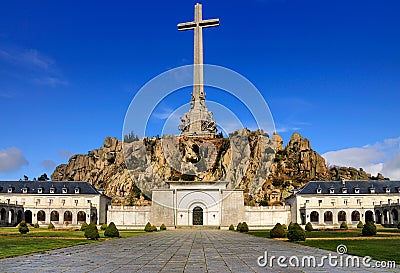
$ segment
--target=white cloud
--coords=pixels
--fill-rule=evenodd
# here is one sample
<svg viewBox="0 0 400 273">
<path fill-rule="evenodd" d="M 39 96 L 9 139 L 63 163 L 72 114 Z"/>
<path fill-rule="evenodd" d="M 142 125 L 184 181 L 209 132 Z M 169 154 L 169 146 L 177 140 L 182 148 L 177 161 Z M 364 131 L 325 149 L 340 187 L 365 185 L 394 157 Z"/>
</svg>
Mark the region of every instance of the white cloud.
<svg viewBox="0 0 400 273">
<path fill-rule="evenodd" d="M 355 147 L 334 151 L 328 152 L 322 155 L 329 165 L 350 166 L 357 168 L 363 168 L 365 171 L 374 175 L 381 173 L 385 176 L 390 178 L 393 180 L 400 179 L 400 137 L 398 138 L 386 139 L 380 142 L 373 144 L 366 145 L 362 147 Z"/>
<path fill-rule="evenodd" d="M 74 153 L 71 152 L 66 150 L 61 150 L 57 152 L 59 153 L 58 154 L 62 157 L 66 157 L 67 158 L 71 157 Z"/>
<path fill-rule="evenodd" d="M 20 66 L 28 69 L 35 70 L 39 69 L 42 70 L 48 70 L 52 65 L 53 67 L 54 62 L 50 57 L 45 56 L 38 51 L 34 49 L 19 49 L 15 48 L 11 49 L 6 49 L 2 48 L 4 49 L 0 49 L 0 59 L 17 66 Z"/>
<path fill-rule="evenodd" d="M 56 165 L 56 163 L 52 160 L 43 160 L 41 163 L 41 164 L 47 172 L 48 171 L 52 171 Z"/>
<path fill-rule="evenodd" d="M 29 163 L 24 156 L 21 150 L 15 147 L 11 147 L 3 150 L 0 150 L 0 172 L 8 172 L 16 170 L 25 165 L 28 165 Z"/>
</svg>

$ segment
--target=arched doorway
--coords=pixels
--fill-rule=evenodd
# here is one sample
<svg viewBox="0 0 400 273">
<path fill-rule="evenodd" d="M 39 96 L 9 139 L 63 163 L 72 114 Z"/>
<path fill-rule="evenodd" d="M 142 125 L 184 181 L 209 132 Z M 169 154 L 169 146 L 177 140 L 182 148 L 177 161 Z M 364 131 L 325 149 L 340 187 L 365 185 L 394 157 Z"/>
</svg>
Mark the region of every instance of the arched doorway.
<svg viewBox="0 0 400 273">
<path fill-rule="evenodd" d="M 392 209 L 391 215 L 392 213 L 392 218 L 393 222 L 398 223 L 398 211 L 396 209 Z"/>
<path fill-rule="evenodd" d="M 338 214 L 338 221 L 339 223 L 344 222 L 346 222 L 346 212 L 344 211 L 339 211 Z"/>
<path fill-rule="evenodd" d="M 6 221 L 6 210 L 3 208 L 2 207 L 0 214 L 0 223 L 4 224 Z"/>
<path fill-rule="evenodd" d="M 58 222 L 59 220 L 59 215 L 58 211 L 52 211 L 50 217 L 51 221 Z"/>
<path fill-rule="evenodd" d="M 25 211 L 25 219 L 26 223 L 32 224 L 32 212 L 30 210 L 26 210 L 28 211 Z"/>
<path fill-rule="evenodd" d="M 71 223 L 72 221 L 72 212 L 70 211 L 65 211 L 64 216 L 64 223 L 67 222 Z"/>
<path fill-rule="evenodd" d="M 13 209 L 9 210 L 9 215 L 8 224 L 9 224 L 13 225 L 14 223 L 15 217 L 15 213 Z"/>
<path fill-rule="evenodd" d="M 369 210 L 365 212 L 365 222 L 373 222 L 374 220 L 373 216 L 373 212 Z"/>
<path fill-rule="evenodd" d="M 193 209 L 193 225 L 203 225 L 203 209 L 201 207 L 197 206 Z"/>
<path fill-rule="evenodd" d="M 376 223 L 378 224 L 382 224 L 381 219 L 382 221 L 382 215 L 380 211 L 378 210 L 376 210 L 375 215 Z"/>
<path fill-rule="evenodd" d="M 79 224 L 80 222 L 80 224 L 86 221 L 86 213 L 82 211 L 79 211 L 77 215 L 77 220 Z"/>
<path fill-rule="evenodd" d="M 319 222 L 319 213 L 316 211 L 312 211 L 310 215 L 310 222 L 317 223 Z"/>
<path fill-rule="evenodd" d="M 324 222 L 327 223 L 332 223 L 333 221 L 333 213 L 330 211 L 326 211 L 324 214 Z"/>
<path fill-rule="evenodd" d="M 352 222 L 359 222 L 360 220 L 360 213 L 357 211 L 353 211 L 351 215 L 351 218 Z"/>
<path fill-rule="evenodd" d="M 38 212 L 37 215 L 37 221 L 45 222 L 46 218 L 46 215 L 44 211 L 42 210 Z"/>
<path fill-rule="evenodd" d="M 23 211 L 22 210 L 18 210 L 17 215 L 17 223 L 20 223 L 23 219 Z"/>
</svg>

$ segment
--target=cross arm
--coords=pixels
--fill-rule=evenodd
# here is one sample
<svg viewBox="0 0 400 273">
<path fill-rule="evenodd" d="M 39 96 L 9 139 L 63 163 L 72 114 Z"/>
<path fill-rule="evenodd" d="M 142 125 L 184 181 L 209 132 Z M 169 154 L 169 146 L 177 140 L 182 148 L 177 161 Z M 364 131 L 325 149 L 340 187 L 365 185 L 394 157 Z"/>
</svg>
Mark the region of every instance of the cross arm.
<svg viewBox="0 0 400 273">
<path fill-rule="evenodd" d="M 187 30 L 194 29 L 196 26 L 196 22 L 188 22 L 186 23 L 181 23 L 176 26 L 178 26 L 178 30 Z"/>
<path fill-rule="evenodd" d="M 219 19 L 210 19 L 206 20 L 203 20 L 199 22 L 199 26 L 204 27 L 210 27 L 219 26 Z"/>
</svg>

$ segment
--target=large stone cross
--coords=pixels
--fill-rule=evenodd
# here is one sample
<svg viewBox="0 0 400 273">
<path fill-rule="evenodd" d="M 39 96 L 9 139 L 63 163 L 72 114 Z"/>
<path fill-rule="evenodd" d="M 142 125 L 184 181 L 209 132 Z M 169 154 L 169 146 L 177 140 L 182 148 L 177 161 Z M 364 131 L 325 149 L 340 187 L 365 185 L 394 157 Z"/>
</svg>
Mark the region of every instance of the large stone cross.
<svg viewBox="0 0 400 273">
<path fill-rule="evenodd" d="M 219 24 L 219 19 L 214 19 L 202 20 L 202 5 L 198 3 L 195 6 L 195 21 L 178 24 L 178 30 L 194 30 L 194 83 L 192 96 L 191 107 L 193 108 L 200 104 L 205 107 L 204 77 L 203 66 L 203 47 L 202 28 L 218 26 Z"/>
</svg>

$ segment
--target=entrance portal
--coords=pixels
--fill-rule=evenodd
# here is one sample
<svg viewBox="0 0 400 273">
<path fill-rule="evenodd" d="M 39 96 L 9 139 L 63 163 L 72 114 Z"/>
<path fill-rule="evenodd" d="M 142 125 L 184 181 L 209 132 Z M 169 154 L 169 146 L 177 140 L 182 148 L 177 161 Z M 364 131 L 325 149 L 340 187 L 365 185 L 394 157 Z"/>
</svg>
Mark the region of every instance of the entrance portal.
<svg viewBox="0 0 400 273">
<path fill-rule="evenodd" d="M 203 225 L 203 209 L 200 207 L 198 206 L 193 209 L 193 225 Z"/>
</svg>

